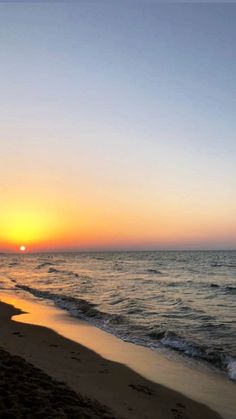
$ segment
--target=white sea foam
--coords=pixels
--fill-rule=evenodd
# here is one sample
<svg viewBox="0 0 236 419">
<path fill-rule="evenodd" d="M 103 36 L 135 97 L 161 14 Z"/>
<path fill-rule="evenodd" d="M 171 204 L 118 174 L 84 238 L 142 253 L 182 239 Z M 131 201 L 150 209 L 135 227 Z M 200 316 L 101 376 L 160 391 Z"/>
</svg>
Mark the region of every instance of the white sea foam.
<svg viewBox="0 0 236 419">
<path fill-rule="evenodd" d="M 236 359 L 232 358 L 231 358 L 227 366 L 228 373 L 229 377 L 233 380 L 236 380 Z"/>
</svg>

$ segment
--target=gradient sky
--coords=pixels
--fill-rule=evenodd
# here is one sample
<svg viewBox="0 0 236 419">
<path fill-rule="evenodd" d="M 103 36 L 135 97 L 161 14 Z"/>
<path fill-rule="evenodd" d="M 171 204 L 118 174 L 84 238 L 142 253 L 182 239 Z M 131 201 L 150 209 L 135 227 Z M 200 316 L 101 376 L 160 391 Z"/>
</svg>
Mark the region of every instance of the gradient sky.
<svg viewBox="0 0 236 419">
<path fill-rule="evenodd" d="M 91 2 L 30 2 L 0 3 L 0 62 L 1 152 L 0 177 L 0 250 L 13 250 L 23 243 L 33 250 L 62 249 L 146 249 L 236 248 L 236 242 L 236 79 L 236 4 L 158 4 L 154 1 L 122 1 Z"/>
</svg>

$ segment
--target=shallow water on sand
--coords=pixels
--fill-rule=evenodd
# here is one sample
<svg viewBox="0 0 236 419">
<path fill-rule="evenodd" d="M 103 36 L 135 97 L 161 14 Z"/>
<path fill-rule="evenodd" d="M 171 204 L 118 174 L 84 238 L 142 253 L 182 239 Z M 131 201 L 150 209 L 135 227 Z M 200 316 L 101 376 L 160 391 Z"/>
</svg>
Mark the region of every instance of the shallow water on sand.
<svg viewBox="0 0 236 419">
<path fill-rule="evenodd" d="M 0 255 L 0 288 L 5 289 L 12 289 L 32 294 L 47 301 L 53 301 L 58 306 L 67 310 L 74 316 L 85 319 L 102 328 L 126 340 L 156 349 L 166 347 L 179 352 L 190 358 L 194 358 L 225 371 L 232 380 L 236 378 L 236 251 L 158 252 L 68 253 L 56 254 Z"/>
</svg>

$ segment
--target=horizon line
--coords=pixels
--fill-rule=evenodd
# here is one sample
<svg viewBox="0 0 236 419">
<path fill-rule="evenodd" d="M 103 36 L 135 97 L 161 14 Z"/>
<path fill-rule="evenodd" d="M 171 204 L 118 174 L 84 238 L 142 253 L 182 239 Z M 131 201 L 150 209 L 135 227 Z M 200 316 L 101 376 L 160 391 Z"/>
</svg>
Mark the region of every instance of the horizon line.
<svg viewBox="0 0 236 419">
<path fill-rule="evenodd" d="M 62 249 L 58 250 L 51 250 L 29 251 L 24 252 L 18 251 L 0 251 L 0 255 L 7 254 L 22 254 L 20 255 L 27 254 L 42 254 L 49 253 L 53 254 L 62 253 L 117 253 L 124 252 L 129 253 L 140 252 L 212 252 L 222 252 L 227 251 L 225 252 L 232 251 L 232 252 L 236 251 L 236 248 L 228 248 L 230 249 L 222 248 L 216 249 L 212 248 L 202 249 L 198 248 L 194 249 L 189 249 L 183 248 L 181 249 L 119 249 L 89 250 L 74 250 L 76 249 L 71 250 L 67 249 L 63 250 Z"/>
</svg>

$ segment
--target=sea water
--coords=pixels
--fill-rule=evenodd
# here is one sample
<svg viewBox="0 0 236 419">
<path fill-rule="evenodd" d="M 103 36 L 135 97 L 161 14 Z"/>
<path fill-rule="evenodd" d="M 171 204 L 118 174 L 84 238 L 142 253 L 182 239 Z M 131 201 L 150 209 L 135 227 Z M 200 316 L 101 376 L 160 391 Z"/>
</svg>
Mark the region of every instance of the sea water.
<svg viewBox="0 0 236 419">
<path fill-rule="evenodd" d="M 152 251 L 146 252 L 64 253 L 20 254 L 0 254 L 0 288 L 20 293 L 26 293 L 54 304 L 68 311 L 71 315 L 84 319 L 109 332 L 123 339 L 158 350 L 164 348 L 181 353 L 185 357 L 191 358 L 224 371 L 230 379 L 236 380 L 236 251 Z"/>
</svg>

